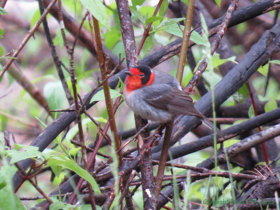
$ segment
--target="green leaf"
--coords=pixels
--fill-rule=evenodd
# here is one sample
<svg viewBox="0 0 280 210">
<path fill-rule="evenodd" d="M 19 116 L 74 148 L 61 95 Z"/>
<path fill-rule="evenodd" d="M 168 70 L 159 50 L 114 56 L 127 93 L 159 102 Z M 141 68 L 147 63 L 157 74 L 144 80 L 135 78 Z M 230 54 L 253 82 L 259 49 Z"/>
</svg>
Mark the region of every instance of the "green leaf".
<svg viewBox="0 0 280 210">
<path fill-rule="evenodd" d="M 231 125 L 236 125 L 246 121 L 248 120 L 246 119 L 242 120 L 238 120 L 236 121 Z"/>
<path fill-rule="evenodd" d="M 0 8 L 0 15 L 8 14 L 1 6 Z"/>
<path fill-rule="evenodd" d="M 47 163 L 48 166 L 61 166 L 68 169 L 73 171 L 79 175 L 81 177 L 87 181 L 91 184 L 95 193 L 101 194 L 101 192 L 96 181 L 95 180 L 88 172 L 79 166 L 78 166 L 76 162 L 70 159 L 63 158 L 59 157 L 52 157 Z"/>
<path fill-rule="evenodd" d="M 146 21 L 146 25 L 148 25 L 150 23 L 160 20 L 165 19 L 162 17 L 158 16 L 154 17 L 155 16 L 148 18 Z"/>
<path fill-rule="evenodd" d="M 49 209 L 52 210 L 61 210 L 61 209 L 65 210 L 69 210 L 73 209 L 73 205 L 66 203 L 65 203 L 61 201 L 57 200 L 55 201 L 50 205 Z"/>
<path fill-rule="evenodd" d="M 28 159 L 29 158 L 42 157 L 42 153 L 37 149 L 39 149 L 38 147 L 23 145 L 19 144 L 15 144 L 15 149 L 17 150 L 6 150 L 7 155 L 11 158 L 11 159 L 10 163 L 12 164 L 22 160 Z M 25 149 L 25 151 L 18 151 L 18 149 L 22 149 L 21 148 Z"/>
<path fill-rule="evenodd" d="M 81 62 L 81 71 L 84 72 L 85 70 L 85 64 L 87 57 L 89 53 L 89 51 L 87 50 L 85 50 L 82 57 Z"/>
<path fill-rule="evenodd" d="M 243 86 L 238 90 L 238 95 L 235 97 L 234 97 L 237 101 L 241 103 L 249 96 L 249 92 L 248 88 L 246 84 L 241 85 Z"/>
<path fill-rule="evenodd" d="M 221 0 L 215 0 L 216 3 L 220 8 L 221 4 Z"/>
<path fill-rule="evenodd" d="M 144 44 L 140 53 L 140 58 L 141 58 L 145 57 L 148 52 L 150 52 L 150 51 L 154 45 L 154 34 L 150 35 L 146 38 L 146 39 Z"/>
<path fill-rule="evenodd" d="M 132 6 L 131 8 L 130 6 L 130 10 L 135 17 L 140 20 L 140 21 L 143 25 L 145 22 L 143 17 L 139 11 L 138 12 L 137 8 Z"/>
<path fill-rule="evenodd" d="M 196 31 L 192 31 L 190 39 L 191 40 L 198 45 L 203 45 L 204 46 L 206 44 L 205 41 L 200 34 Z"/>
<path fill-rule="evenodd" d="M 21 202 L 19 198 L 12 192 L 5 187 L 0 190 L 0 209 L 7 210 L 24 210 L 26 209 L 22 203 Z"/>
<path fill-rule="evenodd" d="M 109 19 L 105 9 L 105 7 L 101 1 L 99 0 L 80 0 L 83 6 L 87 9 L 88 9 L 91 14 L 101 23 L 109 30 L 110 30 Z"/>
<path fill-rule="evenodd" d="M 268 62 L 266 65 L 259 67 L 258 72 L 262 74 L 263 76 L 267 77 L 269 65 Z"/>
<path fill-rule="evenodd" d="M 137 6 L 137 5 L 141 6 L 145 0 L 132 0 L 132 4 L 133 6 Z"/>
<path fill-rule="evenodd" d="M 40 9 L 36 10 L 31 19 L 30 25 L 30 29 L 34 28 L 33 27 L 40 18 L 41 16 L 40 10 L 38 10 Z"/>
<path fill-rule="evenodd" d="M 56 109 L 61 109 L 62 105 L 66 98 L 62 85 L 60 81 L 54 82 L 53 81 L 48 83 L 44 86 L 44 87 L 43 91 L 46 98 L 48 102 L 49 108 L 53 110 Z"/>
<path fill-rule="evenodd" d="M 62 49 L 64 45 L 64 42 L 61 30 L 62 29 L 58 28 L 57 31 L 55 38 L 53 40 L 55 46 L 60 45 L 58 46 Z"/>
<path fill-rule="evenodd" d="M 181 26 L 182 30 L 181 30 L 178 25 L 179 24 L 171 24 L 173 25 L 168 25 L 164 27 L 164 29 L 166 32 L 182 38 L 183 36 L 183 32 L 181 31 L 184 30 L 184 26 Z M 192 31 L 190 38 L 190 40 L 197 44 L 198 45 L 205 45 L 205 41 L 198 32 L 194 31 Z"/>
<path fill-rule="evenodd" d="M 248 113 L 249 118 L 254 118 L 255 116 L 255 112 L 254 111 L 253 106 L 252 104 L 249 108 Z"/>
<path fill-rule="evenodd" d="M 264 110 L 265 108 L 265 112 L 269 112 L 273 110 L 278 108 L 277 102 L 274 100 L 269 100 L 265 105 Z"/>
<path fill-rule="evenodd" d="M 270 60 L 269 63 L 276 64 L 276 65 L 280 65 L 280 60 Z"/>
<path fill-rule="evenodd" d="M 165 18 L 164 19 L 154 30 L 150 32 L 151 33 L 149 34 L 154 33 L 159 30 L 160 30 L 165 27 L 175 24 L 183 20 L 185 20 L 185 18 L 175 18 L 171 19 Z"/>
<path fill-rule="evenodd" d="M 231 146 L 236 143 L 240 142 L 240 140 L 235 139 L 231 139 L 226 141 L 223 143 L 223 145 L 226 149 L 227 148 Z"/>
<path fill-rule="evenodd" d="M 105 100 L 104 89 L 102 89 L 93 96 L 90 102 L 91 103 L 95 101 L 98 101 Z M 114 99 L 120 96 L 121 96 L 120 92 L 116 90 L 112 89 L 110 89 L 110 95 L 112 99 Z"/>
<path fill-rule="evenodd" d="M 228 61 L 236 63 L 238 63 L 235 61 L 236 57 L 237 56 L 233 56 L 229 58 L 223 59 L 221 59 L 219 54 L 218 53 L 214 53 L 214 56 L 213 54 L 212 59 L 213 67 L 217 67 L 223 64 Z"/>
<path fill-rule="evenodd" d="M 162 16 L 162 18 L 165 14 L 169 4 L 168 1 L 169 0 L 163 0 L 163 1 L 160 7 L 159 12 L 159 16 Z"/>
<path fill-rule="evenodd" d="M 1 39 L 4 34 L 4 30 L 0 28 L 0 37 Z"/>
<path fill-rule="evenodd" d="M 5 51 L 3 47 L 0 45 L 0 56 L 4 56 L 5 55 Z"/>
<path fill-rule="evenodd" d="M 121 38 L 121 34 L 117 29 L 116 27 L 115 27 L 110 30 L 112 31 L 106 31 L 105 35 L 104 33 L 105 45 L 106 47 L 111 50 L 120 39 Z"/>
<path fill-rule="evenodd" d="M 68 132 L 65 138 L 66 142 L 70 142 L 78 132 L 79 130 L 77 123 L 76 125 L 71 128 Z M 85 128 L 85 126 L 89 124 L 89 123 L 93 123 L 90 118 L 86 118 L 82 120 L 82 127 Z M 107 121 L 107 120 L 101 117 L 92 117 L 98 122 L 106 123 Z"/>
</svg>

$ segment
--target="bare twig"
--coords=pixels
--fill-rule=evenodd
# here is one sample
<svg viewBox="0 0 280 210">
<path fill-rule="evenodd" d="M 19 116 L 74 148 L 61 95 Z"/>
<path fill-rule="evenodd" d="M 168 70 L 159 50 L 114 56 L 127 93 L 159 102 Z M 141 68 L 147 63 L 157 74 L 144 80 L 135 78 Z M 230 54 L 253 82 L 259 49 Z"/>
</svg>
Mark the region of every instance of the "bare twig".
<svg viewBox="0 0 280 210">
<path fill-rule="evenodd" d="M 182 80 L 187 54 L 189 43 L 190 38 L 191 34 L 191 29 L 193 16 L 194 6 L 194 0 L 190 0 L 188 6 L 186 17 L 185 27 L 183 35 L 182 45 L 180 53 L 178 66 L 177 73 L 176 77 L 180 84 L 182 83 Z"/>
<path fill-rule="evenodd" d="M 258 116 L 257 107 L 256 109 L 256 104 L 252 90 L 251 86 L 249 81 L 246 82 L 247 89 L 248 87 L 250 97 L 252 102 L 253 107 L 255 116 Z M 266 163 L 267 164 L 269 164 L 269 161 L 266 148 L 265 143 L 262 143 L 262 147 Z M 262 130 L 261 126 L 258 126 L 258 127 L 259 132 L 263 131 Z"/>
<path fill-rule="evenodd" d="M 64 75 L 61 66 L 62 62 L 59 58 L 56 51 L 49 29 L 47 20 L 45 17 L 43 20 L 43 24 L 46 37 L 49 45 L 51 49 L 52 58 L 53 58 L 57 71 L 63 87 L 66 97 L 68 100 L 69 105 L 71 105 L 73 102 L 73 98 L 70 91 L 68 86 Z M 44 10 L 44 7 L 43 0 L 40 0 L 38 1 L 41 14 L 43 14 Z"/>
<path fill-rule="evenodd" d="M 49 11 L 52 7 L 55 4 L 56 0 L 53 0 L 46 9 L 45 11 L 40 18 L 33 27 L 32 29 L 24 39 L 17 50 L 13 53 L 12 57 L 13 57 L 17 57 L 20 52 L 23 48 L 27 42 L 33 35 L 36 30 L 39 26 L 48 13 Z M 1 72 L 0 73 L 0 78 L 2 77 L 6 70 L 7 70 L 14 60 L 15 59 L 11 58 L 6 64 L 3 68 Z"/>
<path fill-rule="evenodd" d="M 164 172 L 166 160 L 167 160 L 169 145 L 170 147 L 170 142 L 173 126 L 173 121 L 167 123 L 166 128 L 161 154 L 159 162 L 160 162 L 156 179 L 156 185 L 155 196 L 156 204 L 157 204 L 159 196 L 161 190 L 161 186 L 163 179 Z"/>
</svg>

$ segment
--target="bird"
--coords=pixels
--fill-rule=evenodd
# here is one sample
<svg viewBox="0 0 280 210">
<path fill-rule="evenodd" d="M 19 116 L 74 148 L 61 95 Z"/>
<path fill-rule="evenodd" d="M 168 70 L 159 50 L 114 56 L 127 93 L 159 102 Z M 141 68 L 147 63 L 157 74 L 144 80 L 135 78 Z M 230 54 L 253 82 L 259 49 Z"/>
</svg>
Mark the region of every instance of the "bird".
<svg viewBox="0 0 280 210">
<path fill-rule="evenodd" d="M 124 89 L 123 93 L 124 99 L 129 108 L 137 115 L 147 120 L 158 122 L 162 124 L 172 121 L 179 115 L 186 115 L 195 116 L 199 118 L 208 126 L 213 129 L 213 124 L 200 112 L 194 107 L 193 99 L 188 94 L 182 90 L 180 84 L 176 78 L 166 73 L 160 71 L 154 70 L 148 66 L 144 65 L 140 65 L 131 68 L 125 72 L 127 75 L 124 84 Z M 222 136 L 221 131 L 217 129 L 217 133 Z"/>
</svg>

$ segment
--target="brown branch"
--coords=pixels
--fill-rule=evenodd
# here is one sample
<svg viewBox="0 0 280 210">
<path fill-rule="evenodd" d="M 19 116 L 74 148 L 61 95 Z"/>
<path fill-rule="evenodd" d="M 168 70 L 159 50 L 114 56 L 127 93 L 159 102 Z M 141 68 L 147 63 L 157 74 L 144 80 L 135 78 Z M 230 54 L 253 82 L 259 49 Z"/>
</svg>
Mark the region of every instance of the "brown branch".
<svg viewBox="0 0 280 210">
<path fill-rule="evenodd" d="M 43 21 L 43 25 L 46 37 L 51 50 L 52 57 L 58 73 L 58 75 L 61 81 L 66 97 L 68 100 L 69 105 L 71 105 L 73 102 L 73 98 L 70 91 L 68 86 L 64 75 L 61 67 L 62 63 L 58 56 L 49 30 L 48 23 L 46 18 L 44 18 Z M 44 13 L 44 7 L 43 0 L 39 0 L 38 2 L 41 15 Z"/>
<path fill-rule="evenodd" d="M 44 192 L 31 178 L 27 178 L 27 179 L 36 189 L 49 203 L 53 203 L 53 202 Z M 22 169 L 18 163 L 15 163 L 15 165 L 23 176 L 25 177 L 29 175 Z"/>
<path fill-rule="evenodd" d="M 253 94 L 251 86 L 249 80 L 246 83 L 246 85 L 249 91 L 249 93 L 253 107 L 255 116 L 258 116 L 257 107 L 256 109 L 256 104 Z M 269 160 L 268 157 L 265 143 L 262 143 L 262 148 L 264 155 L 266 163 L 267 164 L 269 164 Z M 259 125 L 258 129 L 260 133 L 262 130 L 262 129 Z"/>
<path fill-rule="evenodd" d="M 184 68 L 186 61 L 187 54 L 189 43 L 190 38 L 191 34 L 191 29 L 193 16 L 194 8 L 194 0 L 190 0 L 188 6 L 188 8 L 186 16 L 185 28 L 183 33 L 183 37 L 181 50 L 180 53 L 179 60 L 176 77 L 180 84 L 182 83 L 182 79 L 184 70 Z"/>
<path fill-rule="evenodd" d="M 163 144 L 161 152 L 160 161 L 159 159 L 160 164 L 158 170 L 156 180 L 155 199 L 156 205 L 157 205 L 160 192 L 163 179 L 164 172 L 166 160 L 167 160 L 168 152 L 170 144 L 171 137 L 173 126 L 173 121 L 166 123 L 166 128 L 164 137 Z"/>
<path fill-rule="evenodd" d="M 138 65 L 138 60 L 136 51 L 136 47 L 134 33 L 133 27 L 131 19 L 131 14 L 129 8 L 128 1 L 126 0 L 118 0 L 117 2 L 116 0 L 120 22 L 122 29 L 122 34 L 125 51 L 127 64 L 127 67 L 130 68 L 135 65 Z"/>
<path fill-rule="evenodd" d="M 253 147 L 266 141 L 279 135 L 280 135 L 280 124 L 277 124 L 277 125 L 262 131 L 258 133 L 244 139 L 238 143 L 235 144 L 229 147 L 226 151 L 229 159 Z M 215 156 L 214 158 L 213 156 L 199 164 L 198 163 L 198 167 L 204 167 L 209 169 L 214 167 L 214 162 Z M 226 161 L 226 157 L 224 153 L 221 153 L 217 155 L 218 164 L 225 163 Z"/>
<path fill-rule="evenodd" d="M 33 35 L 36 30 L 39 26 L 43 20 L 49 12 L 49 11 L 52 7 L 55 4 L 56 0 L 53 0 L 46 9 L 45 11 L 40 18 L 36 23 L 28 34 L 23 40 L 18 49 L 13 53 L 12 57 L 16 57 L 17 57 L 20 52 L 28 41 Z M 6 64 L 3 68 L 1 72 L 0 73 L 0 78 L 2 77 L 5 72 L 10 66 L 13 62 L 14 60 L 15 59 L 11 58 Z"/>
<path fill-rule="evenodd" d="M 116 148 L 118 151 L 121 145 L 119 140 L 118 137 L 117 129 L 114 115 L 113 108 L 111 102 L 110 90 L 108 80 L 106 80 L 103 85 L 104 92 L 106 105 L 107 110 L 109 119 L 110 125 L 111 130 L 114 136 L 114 140 Z M 101 72 L 102 80 L 105 80 L 107 75 L 107 71 L 105 63 L 105 56 L 103 52 L 101 38 L 101 36 L 99 28 L 99 23 L 97 19 L 93 16 L 92 17 L 93 19 L 96 43 L 98 58 L 100 70 Z M 122 165 L 122 153 L 120 152 L 118 153 L 119 167 Z"/>
<path fill-rule="evenodd" d="M 45 98 L 43 93 L 40 90 L 40 89 L 33 84 L 32 83 L 21 70 L 17 64 L 13 63 L 12 63 L 8 71 L 11 75 L 29 94 L 32 98 L 36 100 L 38 104 L 40 104 L 46 111 L 50 116 L 52 116 L 47 102 Z M 7 64 L 6 59 L 1 59 L 0 62 L 1 63 L 5 65 Z"/>
</svg>

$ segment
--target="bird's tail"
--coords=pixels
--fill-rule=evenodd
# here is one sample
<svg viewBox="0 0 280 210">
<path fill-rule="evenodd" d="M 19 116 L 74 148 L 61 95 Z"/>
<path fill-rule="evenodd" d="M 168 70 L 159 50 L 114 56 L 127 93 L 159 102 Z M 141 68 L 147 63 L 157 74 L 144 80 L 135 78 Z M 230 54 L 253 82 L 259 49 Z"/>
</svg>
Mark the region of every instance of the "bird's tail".
<svg viewBox="0 0 280 210">
<path fill-rule="evenodd" d="M 214 126 L 212 122 L 207 119 L 203 114 L 202 116 L 204 117 L 201 118 L 204 123 L 210 128 L 214 131 Z M 219 128 L 216 128 L 216 132 L 220 137 L 224 137 L 224 135 Z"/>
</svg>

